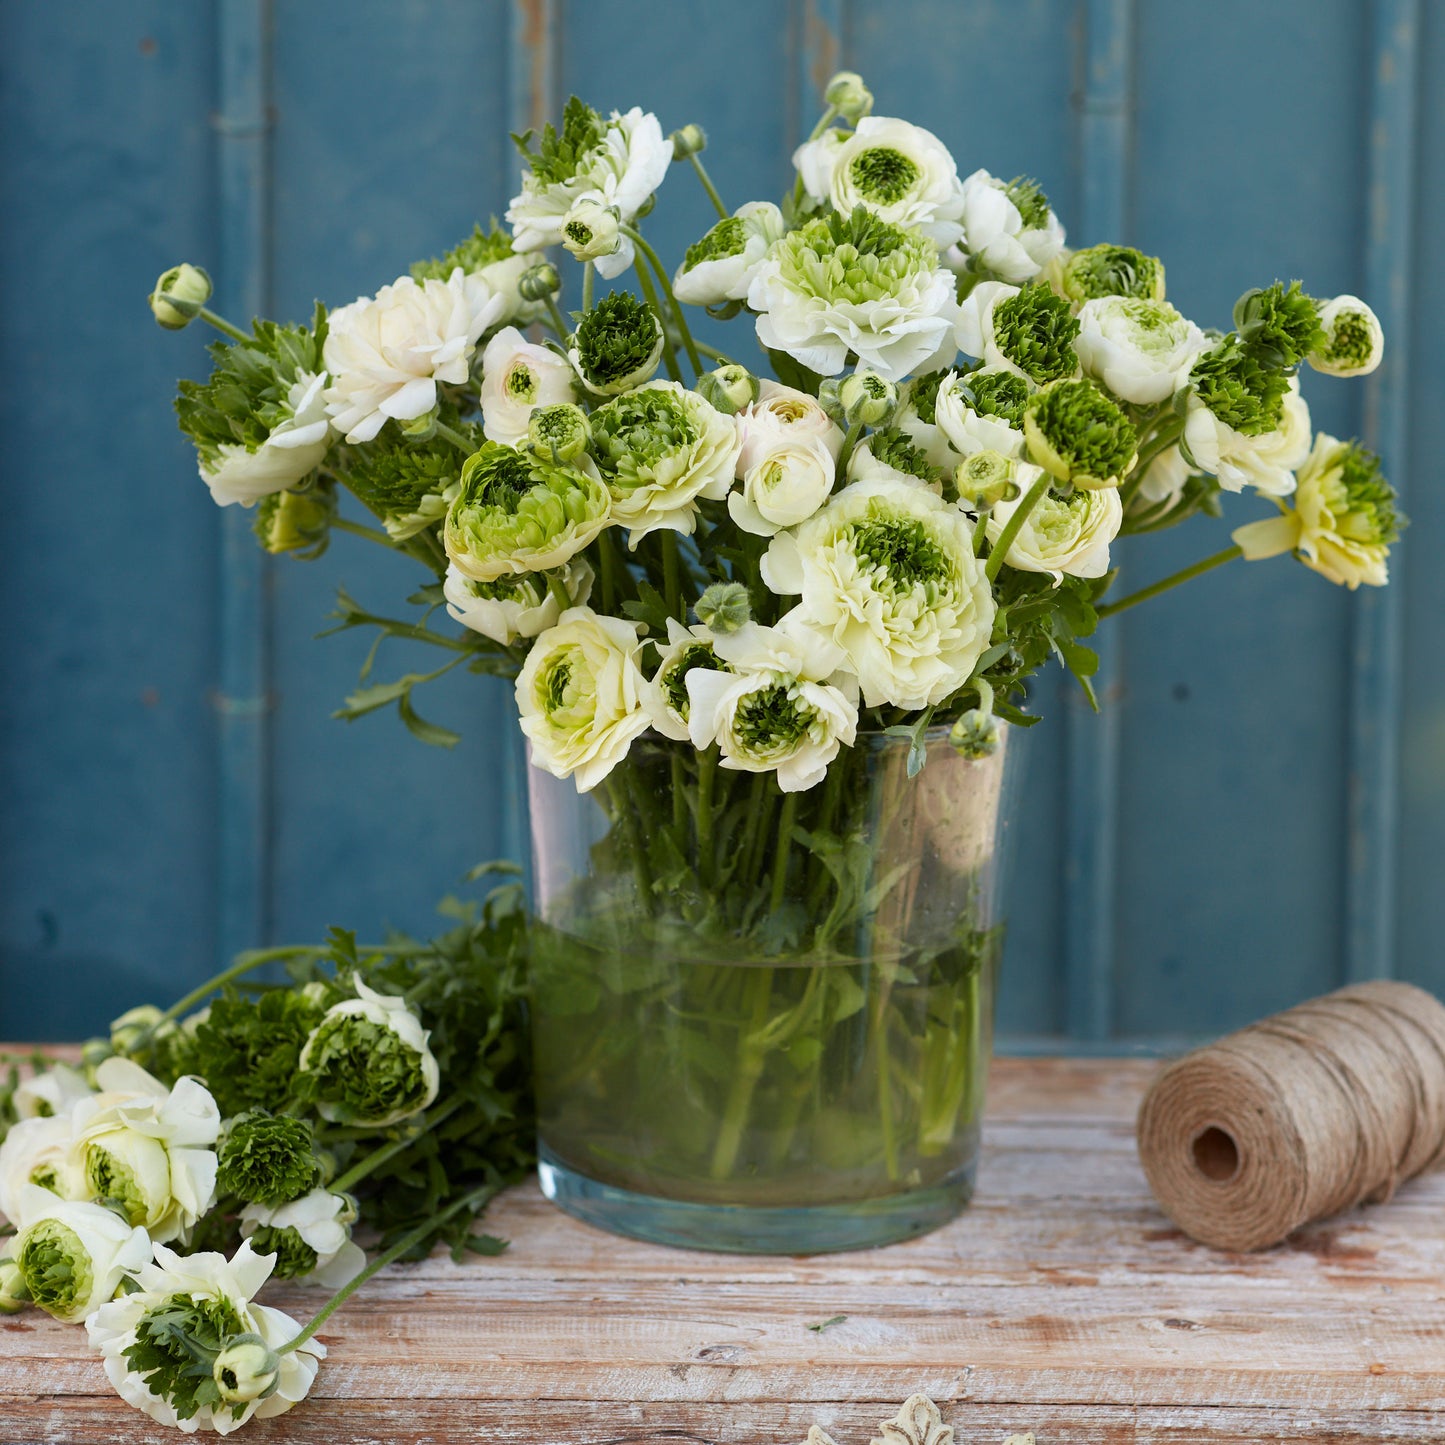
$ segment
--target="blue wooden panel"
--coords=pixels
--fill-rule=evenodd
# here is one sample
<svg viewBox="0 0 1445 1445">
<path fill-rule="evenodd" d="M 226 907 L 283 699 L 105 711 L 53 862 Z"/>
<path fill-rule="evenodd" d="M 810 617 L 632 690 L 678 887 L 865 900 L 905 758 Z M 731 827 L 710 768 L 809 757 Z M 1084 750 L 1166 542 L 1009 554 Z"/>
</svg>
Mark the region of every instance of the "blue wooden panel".
<svg viewBox="0 0 1445 1445">
<path fill-rule="evenodd" d="M 39 2 L 0 6 L 0 311 L 6 322 L 0 361 L 0 427 L 5 437 L 4 561 L 0 568 L 0 674 L 4 674 L 0 738 L 0 1033 L 52 1037 L 90 1028 L 136 997 L 168 994 L 211 963 L 215 924 L 213 710 L 217 530 L 215 511 L 188 455 L 176 446 L 168 397 L 175 375 L 204 365 L 200 336 L 161 340 L 143 298 L 176 253 L 207 257 L 216 249 L 212 179 L 213 29 L 208 6 Z"/>
</svg>

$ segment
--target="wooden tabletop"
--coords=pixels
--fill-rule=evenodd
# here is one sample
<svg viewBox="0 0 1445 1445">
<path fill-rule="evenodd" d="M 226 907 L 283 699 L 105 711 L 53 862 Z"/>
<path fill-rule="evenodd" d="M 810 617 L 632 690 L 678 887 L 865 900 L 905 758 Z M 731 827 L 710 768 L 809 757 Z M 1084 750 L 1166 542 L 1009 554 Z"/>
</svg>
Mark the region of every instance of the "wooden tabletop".
<svg viewBox="0 0 1445 1445">
<path fill-rule="evenodd" d="M 921 1240 L 866 1253 L 805 1258 L 748 1258 L 667 1250 L 619 1240 L 561 1216 L 528 1184 L 496 1203 L 486 1226 L 513 1241 L 504 1256 L 454 1265 L 445 1257 L 384 1272 L 343 1308 L 321 1334 L 331 1351 L 309 1400 L 277 1421 L 248 1423 L 237 1439 L 343 1445 L 621 1445 L 625 1443 L 797 1445 L 817 1421 L 842 1445 L 865 1445 L 910 1393 L 930 1394 L 963 1445 L 996 1445 L 1012 1432 L 1034 1431 L 1039 1445 L 1306 1441 L 1345 1445 L 1445 1439 L 1445 1174 L 1411 1183 L 1395 1200 L 1307 1230 L 1281 1249 L 1255 1256 L 1224 1255 L 1194 1244 L 1171 1228 L 1149 1197 L 1133 1148 L 1132 1118 L 1153 1066 L 1147 1062 L 1004 1060 L 995 1065 L 977 1200 L 955 1224 Z M 0 1323 L 0 1445 L 146 1445 L 180 1438 L 151 1424 L 112 1394 L 82 1331 L 30 1311 Z M 317 1296 L 291 1287 L 262 1297 L 306 1319 Z M 817 1333 L 807 1327 L 841 1314 L 848 1318 Z"/>
</svg>

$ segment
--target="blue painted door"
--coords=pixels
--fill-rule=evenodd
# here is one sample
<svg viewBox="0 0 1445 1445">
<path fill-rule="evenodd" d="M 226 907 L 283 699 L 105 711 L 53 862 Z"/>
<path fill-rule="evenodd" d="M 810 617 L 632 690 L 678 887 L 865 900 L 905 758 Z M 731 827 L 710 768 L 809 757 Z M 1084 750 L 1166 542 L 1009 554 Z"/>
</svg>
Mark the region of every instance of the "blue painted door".
<svg viewBox="0 0 1445 1445">
<path fill-rule="evenodd" d="M 477 860 L 525 849 L 519 745 L 505 686 L 450 678 L 427 705 L 466 738 L 454 754 L 427 750 L 385 714 L 346 727 L 328 715 L 354 681 L 364 641 L 315 638 L 339 582 L 364 602 L 388 604 L 413 580 L 405 564 L 345 535 L 314 565 L 259 558 L 238 520 L 213 508 L 168 410 L 174 376 L 201 374 L 203 337 L 158 333 L 143 300 L 156 274 L 180 258 L 210 267 L 222 306 L 290 318 L 367 293 L 505 206 L 517 177 L 507 133 L 552 116 L 572 89 L 602 107 L 644 104 L 672 126 L 704 124 L 714 178 L 731 202 L 782 188 L 791 147 L 811 123 L 820 81 L 842 64 L 864 71 L 884 112 L 936 129 L 966 168 L 1039 177 L 1078 244 L 1122 238 L 1166 257 L 1171 298 L 1203 324 L 1226 325 L 1235 295 L 1279 276 L 1370 298 L 1390 327 L 1390 362 L 1367 388 L 1307 376 L 1316 424 L 1380 446 L 1414 520 L 1387 594 L 1350 596 L 1289 562 L 1232 567 L 1118 620 L 1105 646 L 1107 712 L 1097 720 L 1054 678 L 1043 685 L 1020 828 L 1001 1025 L 1018 1047 L 1121 1047 L 1214 1032 L 1354 977 L 1393 972 L 1445 991 L 1445 894 L 1434 878 L 1445 844 L 1445 573 L 1431 561 L 1445 537 L 1445 495 L 1433 480 L 1445 430 L 1432 342 L 1445 317 L 1445 9 L 1425 0 L 1220 0 L 1206 7 L 1145 0 L 737 0 L 727 5 L 638 0 L 215 0 L 5 0 L 0 6 L 0 308 L 5 510 L 0 571 L 0 1035 L 41 1038 L 95 1031 L 125 1003 L 174 996 L 238 946 L 316 936 L 330 924 L 427 930 L 433 904 Z M 1206 554 L 1257 505 L 1240 501 L 1229 518 L 1121 549 L 1128 587 Z M 678 171 L 648 226 L 671 255 L 707 225 L 705 197 Z"/>
</svg>

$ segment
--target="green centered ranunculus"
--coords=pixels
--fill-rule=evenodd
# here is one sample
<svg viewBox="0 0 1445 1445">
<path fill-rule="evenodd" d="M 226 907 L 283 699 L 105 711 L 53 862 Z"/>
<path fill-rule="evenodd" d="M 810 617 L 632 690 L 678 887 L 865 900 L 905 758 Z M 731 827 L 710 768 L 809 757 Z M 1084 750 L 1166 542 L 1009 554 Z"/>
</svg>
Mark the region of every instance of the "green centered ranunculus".
<svg viewBox="0 0 1445 1445">
<path fill-rule="evenodd" d="M 568 358 L 587 389 L 597 395 L 620 394 L 647 381 L 654 374 L 662 354 L 664 339 L 663 327 L 651 309 L 625 292 L 611 292 L 583 316 L 572 339 Z"/>
<path fill-rule="evenodd" d="M 562 565 L 591 542 L 609 521 L 612 500 L 590 457 L 584 455 L 565 465 L 539 454 L 488 441 L 464 464 L 459 490 L 448 511 L 444 532 L 446 552 L 459 571 L 476 581 L 490 582 L 508 574 L 539 572 Z"/>
<path fill-rule="evenodd" d="M 93 1270 L 90 1255 L 75 1231 L 58 1219 L 50 1218 L 41 1221 L 23 1232 L 16 1258 L 33 1302 L 56 1316 L 65 1317 L 91 1296 L 93 1282 Z"/>
<path fill-rule="evenodd" d="M 1106 243 L 1083 249 L 1073 254 L 1063 268 L 1062 291 L 1072 302 L 1079 303 L 1107 296 L 1122 296 L 1161 302 L 1165 296 L 1165 271 L 1162 261 L 1135 248 Z"/>
<path fill-rule="evenodd" d="M 1100 388 L 1085 380 L 1063 380 L 1046 387 L 1030 398 L 1024 413 L 1024 430 L 1031 459 L 1061 481 L 1092 489 L 1117 486 L 1137 457 L 1137 432 L 1127 416 Z"/>
<path fill-rule="evenodd" d="M 218 1152 L 218 1189 L 247 1202 L 277 1205 L 303 1196 L 317 1182 L 320 1172 L 315 1152 L 312 1124 L 304 1119 L 253 1109 L 230 1120 Z"/>
<path fill-rule="evenodd" d="M 993 312 L 994 343 L 1001 354 L 1037 385 L 1075 376 L 1080 368 L 1074 348 L 1080 329 L 1068 303 L 1040 283 L 1032 283 L 997 302 Z"/>
</svg>

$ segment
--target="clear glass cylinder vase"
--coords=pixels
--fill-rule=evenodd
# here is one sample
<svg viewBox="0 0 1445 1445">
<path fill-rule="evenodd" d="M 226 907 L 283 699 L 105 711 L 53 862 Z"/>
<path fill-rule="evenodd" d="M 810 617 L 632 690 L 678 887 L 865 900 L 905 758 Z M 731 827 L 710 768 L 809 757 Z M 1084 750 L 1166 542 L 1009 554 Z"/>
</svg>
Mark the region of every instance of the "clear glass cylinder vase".
<svg viewBox="0 0 1445 1445">
<path fill-rule="evenodd" d="M 571 1214 L 615 1232 L 673 1245 L 750 1252 L 809 1253 L 872 1246 L 924 1233 L 958 1214 L 972 1193 L 992 1032 L 994 985 L 1005 925 L 997 912 L 1016 734 L 1003 727 L 998 752 L 977 761 L 958 755 L 940 728 L 925 736 L 926 765 L 910 777 L 908 738 L 862 734 L 812 790 L 784 795 L 773 777 L 720 767 L 717 754 L 647 733 L 593 792 L 528 768 L 536 911 L 531 1009 L 543 1192 Z"/>
</svg>

